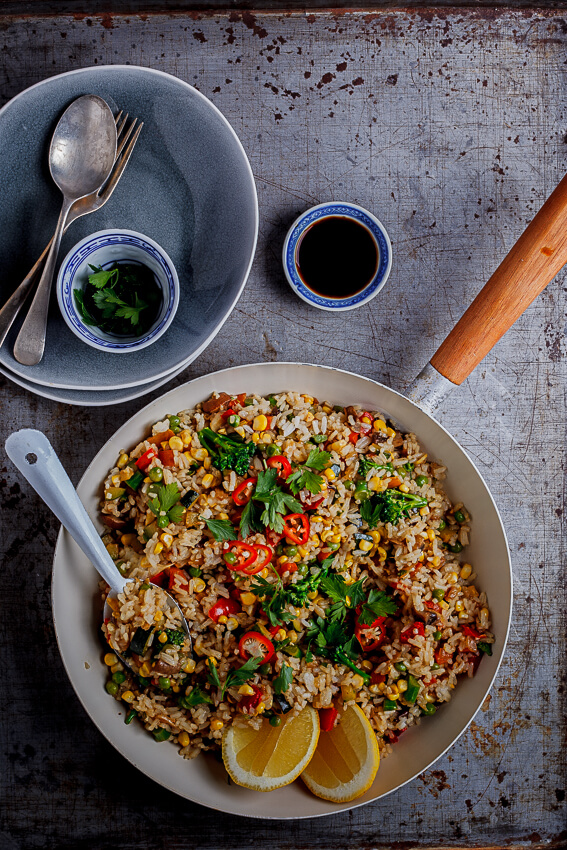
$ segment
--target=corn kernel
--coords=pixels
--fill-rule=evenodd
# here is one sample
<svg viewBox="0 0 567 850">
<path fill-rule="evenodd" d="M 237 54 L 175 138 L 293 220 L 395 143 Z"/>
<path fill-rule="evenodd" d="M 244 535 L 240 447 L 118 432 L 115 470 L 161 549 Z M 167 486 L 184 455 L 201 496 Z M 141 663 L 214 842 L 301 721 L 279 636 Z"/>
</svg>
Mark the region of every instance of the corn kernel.
<svg viewBox="0 0 567 850">
<path fill-rule="evenodd" d="M 206 471 L 210 470 L 210 469 L 212 465 L 212 461 L 211 457 L 208 457 L 204 459 L 203 463 L 203 467 Z"/>
<path fill-rule="evenodd" d="M 301 631 L 303 627 L 300 620 L 296 618 L 297 619 L 294 619 L 292 623 L 293 627 L 297 633 L 298 632 Z"/>
<path fill-rule="evenodd" d="M 202 593 L 205 589 L 206 585 L 203 579 L 197 577 L 193 579 L 193 591 L 196 593 Z"/>
<path fill-rule="evenodd" d="M 174 436 L 169 439 L 169 448 L 175 450 L 182 451 L 184 446 L 182 438 L 178 436 Z"/>
<path fill-rule="evenodd" d="M 131 533 L 129 534 L 123 534 L 121 537 L 121 543 L 125 546 L 126 546 L 130 545 L 136 541 L 137 541 L 137 535 L 135 534 Z"/>
<path fill-rule="evenodd" d="M 435 533 L 433 529 L 428 529 L 427 532 L 427 536 L 428 538 L 432 543 L 435 539 Z"/>
<path fill-rule="evenodd" d="M 378 529 L 374 529 L 369 532 L 369 534 L 372 538 L 376 546 L 381 540 L 381 534 L 379 530 Z"/>
<path fill-rule="evenodd" d="M 408 682 L 404 679 L 399 679 L 397 682 L 398 692 L 403 693 L 407 690 L 408 684 Z"/>
<path fill-rule="evenodd" d="M 217 433 L 222 435 L 226 435 L 227 431 L 226 432 L 226 428 L 219 428 L 218 432 Z"/>
<path fill-rule="evenodd" d="M 369 686 L 369 690 L 374 694 L 379 694 L 380 692 L 380 690 L 379 685 L 375 684 L 373 684 Z"/>
<path fill-rule="evenodd" d="M 369 415 L 365 415 L 361 417 L 360 421 L 365 424 L 370 424 L 372 423 L 372 419 Z"/>
<path fill-rule="evenodd" d="M 441 562 L 441 560 L 440 556 L 435 556 L 432 561 L 432 565 L 435 567 L 436 567 L 440 566 Z"/>
<path fill-rule="evenodd" d="M 354 579 L 352 576 L 343 574 L 344 581 L 345 585 L 349 586 L 350 585 L 354 583 Z"/>
<path fill-rule="evenodd" d="M 187 747 L 190 742 L 190 738 L 187 732 L 184 731 L 179 734 L 178 738 L 178 742 L 182 748 L 183 748 Z"/>
<path fill-rule="evenodd" d="M 352 685 L 348 684 L 349 685 L 341 685 L 341 689 L 342 695 L 344 701 L 354 700 L 356 697 L 356 691 Z"/>
<path fill-rule="evenodd" d="M 122 453 L 119 458 L 117 462 L 117 465 L 119 469 L 121 469 L 127 464 L 128 460 L 128 454 L 126 453 Z"/>
<path fill-rule="evenodd" d="M 320 540 L 319 536 L 316 532 L 315 534 L 311 535 L 310 540 L 313 544 L 315 547 L 319 546 L 321 541 Z"/>
<path fill-rule="evenodd" d="M 243 439 L 245 438 L 246 434 L 246 432 L 243 426 L 239 426 L 235 428 L 235 432 Z"/>
<path fill-rule="evenodd" d="M 322 409 L 324 413 L 329 414 L 332 412 L 332 408 L 328 405 L 326 404 L 322 406 Z"/>
<path fill-rule="evenodd" d="M 170 533 L 166 532 L 165 532 L 160 535 L 160 539 L 163 544 L 168 548 L 172 545 L 173 541 L 173 537 Z"/>
<path fill-rule="evenodd" d="M 329 538 L 329 542 L 336 544 L 337 543 L 341 543 L 342 541 L 342 537 L 340 533 L 335 533 Z"/>
<path fill-rule="evenodd" d="M 118 486 L 120 484 L 121 480 L 120 476 L 121 475 L 117 474 L 113 476 L 112 475 L 111 481 L 114 486 Z"/>
<path fill-rule="evenodd" d="M 273 439 L 272 433 L 268 432 L 264 432 L 261 436 L 261 442 L 264 444 L 271 444 Z"/>
<path fill-rule="evenodd" d="M 332 529 L 328 528 L 325 528 L 320 534 L 320 540 L 324 542 L 328 542 L 327 541 L 332 535 Z"/>
<path fill-rule="evenodd" d="M 305 413 L 304 421 L 308 423 L 310 423 L 314 420 L 314 416 L 312 412 L 308 411 L 307 411 L 306 415 Z"/>
<path fill-rule="evenodd" d="M 234 630 L 234 629 L 238 628 L 239 625 L 238 620 L 234 617 L 229 617 L 226 624 L 226 629 L 230 631 Z"/>
<path fill-rule="evenodd" d="M 268 568 L 266 567 L 260 571 L 259 576 L 265 579 L 266 578 L 269 576 L 270 572 Z"/>
<path fill-rule="evenodd" d="M 442 609 L 446 610 L 450 607 L 448 603 L 444 600 L 441 600 L 439 604 Z"/>
<path fill-rule="evenodd" d="M 281 566 L 289 561 L 289 560 L 288 556 L 284 555 L 279 557 L 278 556 L 277 563 L 280 567 Z"/>
<path fill-rule="evenodd" d="M 214 477 L 211 473 L 207 473 L 203 478 L 201 483 L 204 488 L 210 488 L 214 482 Z"/>
<path fill-rule="evenodd" d="M 297 643 L 298 637 L 297 632 L 290 630 L 286 633 L 286 635 L 287 639 L 292 643 Z"/>
<path fill-rule="evenodd" d="M 471 597 L 475 597 L 478 596 L 478 592 L 477 588 L 473 585 L 465 589 L 469 590 L 468 591 L 468 595 Z"/>
<path fill-rule="evenodd" d="M 135 694 L 130 690 L 126 690 L 121 696 L 122 700 L 123 700 L 128 703 L 132 703 L 135 698 Z"/>
<path fill-rule="evenodd" d="M 303 395 L 302 397 L 306 404 L 311 405 L 314 403 L 314 398 L 308 395 Z"/>
<path fill-rule="evenodd" d="M 447 578 L 448 583 L 453 584 L 457 583 L 458 577 L 458 576 L 456 572 L 450 572 Z"/>
<path fill-rule="evenodd" d="M 155 545 L 154 550 L 154 554 L 159 554 L 163 551 L 164 547 L 163 543 L 162 543 L 158 541 Z"/>
<path fill-rule="evenodd" d="M 207 457 L 209 453 L 208 453 L 207 449 L 201 447 L 199 448 L 191 448 L 190 451 L 191 457 L 195 460 L 199 461 L 203 461 Z"/>
<path fill-rule="evenodd" d="M 265 703 L 261 702 L 258 706 L 256 710 L 256 714 L 262 714 L 265 710 L 266 708 Z"/>
<path fill-rule="evenodd" d="M 399 689 L 397 684 L 393 684 L 387 689 L 387 692 L 390 696 L 394 695 L 399 694 Z"/>
<path fill-rule="evenodd" d="M 216 621 L 222 625 L 225 625 L 228 621 L 228 617 L 225 615 L 220 615 Z"/>
<path fill-rule="evenodd" d="M 373 666 L 372 662 L 366 659 L 361 662 L 361 667 L 365 670 L 372 670 Z"/>
<path fill-rule="evenodd" d="M 462 600 L 458 600 L 455 604 L 455 610 L 458 612 L 462 612 L 464 609 L 464 603 Z"/>
<path fill-rule="evenodd" d="M 386 431 L 387 427 L 385 421 L 381 419 L 378 419 L 374 420 L 373 425 L 374 430 L 379 431 Z"/>
<path fill-rule="evenodd" d="M 408 493 L 409 491 L 409 487 L 407 484 L 403 483 L 401 484 L 400 484 L 398 489 L 402 492 L 404 493 Z"/>
<path fill-rule="evenodd" d="M 362 551 L 365 552 L 369 552 L 373 547 L 373 542 L 365 540 L 360 540 L 358 544 L 358 548 Z"/>
<path fill-rule="evenodd" d="M 307 594 L 309 600 L 316 604 L 319 599 L 319 595 L 318 591 L 315 590 Z"/>
<path fill-rule="evenodd" d="M 164 615 L 163 614 L 163 613 L 159 608 L 155 613 L 153 618 L 156 623 L 162 620 Z"/>
<path fill-rule="evenodd" d="M 345 567 L 349 568 L 350 567 L 352 566 L 354 561 L 352 557 L 350 555 L 345 558 Z"/>
<path fill-rule="evenodd" d="M 253 688 L 249 685 L 247 684 L 243 684 L 243 685 L 239 687 L 238 692 L 239 694 L 252 696 L 255 692 Z"/>
<path fill-rule="evenodd" d="M 368 487 L 371 491 L 380 492 L 386 488 L 386 484 L 384 480 L 379 476 L 373 476 L 368 483 Z"/>
<path fill-rule="evenodd" d="M 182 429 L 177 436 L 182 440 L 184 446 L 191 446 L 192 436 L 191 431 L 187 429 Z"/>
<path fill-rule="evenodd" d="M 214 731 L 219 731 L 223 728 L 224 724 L 220 719 L 214 719 L 211 723 L 211 730 Z"/>
<path fill-rule="evenodd" d="M 256 432 L 254 432 L 251 437 L 252 442 L 256 445 L 260 442 L 260 434 Z"/>
<path fill-rule="evenodd" d="M 209 656 L 206 660 L 209 666 L 213 666 L 214 667 L 218 666 L 218 662 L 216 658 L 213 656 Z"/>
<path fill-rule="evenodd" d="M 398 693 L 390 693 L 392 694 L 388 694 L 388 698 L 394 701 L 398 700 L 400 698 L 400 694 Z"/>
<path fill-rule="evenodd" d="M 419 512 L 420 516 L 425 516 L 429 514 L 429 508 L 425 506 L 421 508 L 420 508 Z"/>
<path fill-rule="evenodd" d="M 359 689 L 363 686 L 364 682 L 364 681 L 363 677 L 358 674 L 357 674 L 353 677 L 352 681 L 352 685 L 357 689 Z"/>
<path fill-rule="evenodd" d="M 322 476 L 320 483 L 321 492 L 326 492 L 328 489 L 328 483 L 326 478 Z"/>
<path fill-rule="evenodd" d="M 267 418 L 264 414 L 260 414 L 254 418 L 252 425 L 254 431 L 258 432 L 262 432 L 266 430 L 268 423 Z"/>
<path fill-rule="evenodd" d="M 336 479 L 336 473 L 330 468 L 326 468 L 328 469 L 325 469 L 323 474 L 324 474 L 328 481 L 332 481 Z"/>
<path fill-rule="evenodd" d="M 341 449 L 346 445 L 346 441 L 344 440 L 337 440 L 328 446 L 327 450 L 332 452 L 333 451 L 340 453 Z"/>
<path fill-rule="evenodd" d="M 256 595 L 250 592 L 243 592 L 240 596 L 241 602 L 245 605 L 253 605 L 256 600 Z"/>
<path fill-rule="evenodd" d="M 151 674 L 151 670 L 150 665 L 146 662 L 144 662 L 140 668 L 140 675 L 144 678 L 148 678 Z"/>
<path fill-rule="evenodd" d="M 196 665 L 196 663 L 194 659 L 189 659 L 186 663 L 183 668 L 183 671 L 187 673 L 193 673 L 195 669 Z"/>
<path fill-rule="evenodd" d="M 465 580 L 469 578 L 471 576 L 472 572 L 472 566 L 469 564 L 465 564 L 461 569 L 460 573 L 460 577 Z"/>
<path fill-rule="evenodd" d="M 163 632 L 159 635 L 158 640 L 161 644 L 167 643 L 168 639 L 167 633 Z"/>
<path fill-rule="evenodd" d="M 387 427 L 386 430 L 387 435 L 391 437 L 395 436 L 396 433 L 395 430 L 389 427 Z"/>
<path fill-rule="evenodd" d="M 117 663 L 118 659 L 116 655 L 113 653 L 106 653 L 104 657 L 104 664 L 110 667 Z"/>
<path fill-rule="evenodd" d="M 309 555 L 309 551 L 306 547 L 300 546 L 298 548 L 298 553 L 301 558 L 305 558 Z"/>
</svg>

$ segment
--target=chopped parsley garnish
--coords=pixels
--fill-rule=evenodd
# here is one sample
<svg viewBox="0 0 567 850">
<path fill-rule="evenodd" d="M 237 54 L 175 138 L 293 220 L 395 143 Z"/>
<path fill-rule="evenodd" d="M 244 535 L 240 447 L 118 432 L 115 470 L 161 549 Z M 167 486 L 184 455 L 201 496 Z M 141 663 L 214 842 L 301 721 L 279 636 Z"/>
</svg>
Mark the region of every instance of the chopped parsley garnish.
<svg viewBox="0 0 567 850">
<path fill-rule="evenodd" d="M 242 514 L 240 528 L 243 539 L 249 534 L 251 529 L 258 530 L 259 523 L 261 523 L 260 530 L 263 530 L 262 526 L 271 528 L 277 533 L 281 533 L 284 527 L 283 516 L 289 513 L 303 513 L 303 507 L 301 503 L 288 493 L 284 492 L 276 483 L 277 477 L 277 471 L 274 467 L 259 473 L 254 491 L 251 498 Z M 248 506 L 255 502 L 263 503 L 264 508 L 259 516 L 259 505 Z"/>
<path fill-rule="evenodd" d="M 211 698 L 198 686 L 194 686 L 189 694 L 181 697 L 178 701 L 182 708 L 188 708 L 197 706 L 203 704 L 212 703 Z"/>
<path fill-rule="evenodd" d="M 149 508 L 157 518 L 167 516 L 170 522 L 176 523 L 180 522 L 184 512 L 184 508 L 180 503 L 180 492 L 177 482 L 166 485 L 152 483 L 148 493 L 149 498 L 148 505 Z"/>
<path fill-rule="evenodd" d="M 409 517 L 412 511 L 428 505 L 427 499 L 415 495 L 403 493 L 396 489 L 389 489 L 374 495 L 368 500 L 362 503 L 360 509 L 361 518 L 372 528 L 376 526 L 378 522 L 397 524 L 402 517 Z"/>
<path fill-rule="evenodd" d="M 216 541 L 229 540 L 233 540 L 237 539 L 237 535 L 232 523 L 228 520 L 221 520 L 207 519 L 203 517 L 200 517 L 206 524 Z"/>
<path fill-rule="evenodd" d="M 304 489 L 309 490 L 312 494 L 316 495 L 322 490 L 322 476 L 316 473 L 322 471 L 327 467 L 331 457 L 330 453 L 315 447 L 310 453 L 305 463 L 301 466 L 286 479 L 286 483 L 295 495 Z"/>
<path fill-rule="evenodd" d="M 180 630 L 168 629 L 164 629 L 167 636 L 167 642 L 176 646 L 182 646 L 186 637 L 185 633 Z"/>
<path fill-rule="evenodd" d="M 221 689 L 221 701 L 224 697 L 226 690 L 232 687 L 239 687 L 250 679 L 254 675 L 258 668 L 263 662 L 262 656 L 258 657 L 250 657 L 240 668 L 229 671 L 223 684 L 221 684 L 217 668 L 212 664 L 208 665 L 209 672 L 207 676 L 207 681 L 214 686 Z"/>
<path fill-rule="evenodd" d="M 343 664 L 361 676 L 366 685 L 370 680 L 370 675 L 357 666 L 355 662 L 360 654 L 361 648 L 355 636 L 348 637 L 344 624 L 337 622 L 330 622 L 318 616 L 316 621 L 307 632 L 307 638 L 314 643 L 317 653 L 336 663 Z"/>
<path fill-rule="evenodd" d="M 393 598 L 386 593 L 374 588 L 370 590 L 367 600 L 362 606 L 358 619 L 360 625 L 371 625 L 377 618 L 395 614 L 398 607 Z"/>
<path fill-rule="evenodd" d="M 296 615 L 285 609 L 292 607 L 303 607 L 307 599 L 307 595 L 318 587 L 323 578 L 326 574 L 332 559 L 326 559 L 322 565 L 322 569 L 316 574 L 302 579 L 294 584 L 288 584 L 285 588 L 280 578 L 274 583 L 255 575 L 255 583 L 249 589 L 262 600 L 262 607 L 273 626 L 294 620 Z"/>
<path fill-rule="evenodd" d="M 103 331 L 117 335 L 142 335 L 153 323 L 163 297 L 152 271 L 144 264 L 115 264 L 110 270 L 90 265 L 93 274 L 88 276 L 88 281 L 83 290 L 74 290 L 74 296 L 78 311 L 86 324 L 98 326 Z"/>
<path fill-rule="evenodd" d="M 289 688 L 293 679 L 293 669 L 289 665 L 283 664 L 279 674 L 273 682 L 274 690 L 276 694 L 284 694 Z"/>
<path fill-rule="evenodd" d="M 392 462 L 383 463 L 373 460 L 366 456 L 362 456 L 359 461 L 358 473 L 364 477 L 366 477 L 367 473 L 372 469 L 382 469 L 387 471 L 394 475 L 394 467 Z"/>
<path fill-rule="evenodd" d="M 365 593 L 363 587 L 364 579 L 347 586 L 343 577 L 339 575 L 327 575 L 321 579 L 320 586 L 330 599 L 332 603 L 327 612 L 326 619 L 330 622 L 342 622 L 345 618 L 348 609 L 356 608 L 365 598 Z"/>
</svg>

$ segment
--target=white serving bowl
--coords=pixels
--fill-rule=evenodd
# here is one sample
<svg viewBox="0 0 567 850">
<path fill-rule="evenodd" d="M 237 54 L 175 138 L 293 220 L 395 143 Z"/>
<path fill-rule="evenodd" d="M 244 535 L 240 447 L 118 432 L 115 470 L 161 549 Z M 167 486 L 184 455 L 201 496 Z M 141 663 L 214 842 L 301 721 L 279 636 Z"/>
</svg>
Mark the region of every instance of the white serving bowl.
<svg viewBox="0 0 567 850">
<path fill-rule="evenodd" d="M 94 348 L 110 353 L 129 353 L 141 350 L 152 344 L 163 335 L 172 322 L 178 307 L 180 290 L 178 277 L 173 262 L 165 251 L 152 239 L 136 231 L 109 229 L 96 232 L 85 238 L 75 245 L 62 262 L 57 279 L 57 297 L 61 313 L 67 325 L 79 339 Z M 77 309 L 74 292 L 84 288 L 92 271 L 90 266 L 99 266 L 107 268 L 116 262 L 120 263 L 126 261 L 142 264 L 151 269 L 162 293 L 162 303 L 161 308 L 152 326 L 142 335 L 119 336 L 107 333 L 96 326 L 86 324 Z"/>
</svg>

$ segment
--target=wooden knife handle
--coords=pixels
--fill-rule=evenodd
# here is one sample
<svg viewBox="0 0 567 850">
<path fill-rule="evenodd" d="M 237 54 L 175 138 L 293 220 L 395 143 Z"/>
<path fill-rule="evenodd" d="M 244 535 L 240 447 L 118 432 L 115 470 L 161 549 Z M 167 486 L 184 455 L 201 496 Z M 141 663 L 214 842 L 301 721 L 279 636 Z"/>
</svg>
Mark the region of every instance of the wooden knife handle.
<svg viewBox="0 0 567 850">
<path fill-rule="evenodd" d="M 455 384 L 460 385 L 567 262 L 567 176 L 565 176 L 437 351 L 430 361 L 435 369 Z"/>
</svg>

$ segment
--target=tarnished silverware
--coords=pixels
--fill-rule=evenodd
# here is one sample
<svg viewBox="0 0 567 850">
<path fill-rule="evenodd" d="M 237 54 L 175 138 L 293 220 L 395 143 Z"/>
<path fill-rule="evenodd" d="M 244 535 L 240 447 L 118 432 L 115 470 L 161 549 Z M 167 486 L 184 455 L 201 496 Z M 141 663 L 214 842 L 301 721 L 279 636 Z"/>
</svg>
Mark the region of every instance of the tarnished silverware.
<svg viewBox="0 0 567 850">
<path fill-rule="evenodd" d="M 101 188 L 91 194 L 76 201 L 72 206 L 65 227 L 65 232 L 76 219 L 98 210 L 109 200 L 115 189 L 131 156 L 143 126 L 135 117 L 128 124 L 128 114 L 120 111 L 115 118 L 118 140 L 115 162 L 108 178 Z M 0 347 L 4 342 L 15 319 L 37 282 L 53 240 L 50 241 L 32 268 L 0 310 Z"/>
</svg>

